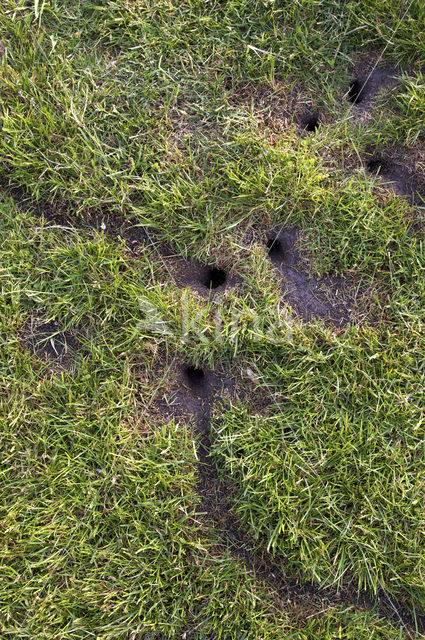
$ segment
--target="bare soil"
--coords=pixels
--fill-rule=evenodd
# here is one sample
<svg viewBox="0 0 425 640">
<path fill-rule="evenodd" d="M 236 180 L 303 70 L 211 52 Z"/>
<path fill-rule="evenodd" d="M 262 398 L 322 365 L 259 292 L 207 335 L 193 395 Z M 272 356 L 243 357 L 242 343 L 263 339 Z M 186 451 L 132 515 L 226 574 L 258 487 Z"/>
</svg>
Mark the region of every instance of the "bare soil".
<svg viewBox="0 0 425 640">
<path fill-rule="evenodd" d="M 282 284 L 285 298 L 297 314 L 307 321 L 322 319 L 337 327 L 342 327 L 350 322 L 350 312 L 349 308 L 351 301 L 348 294 L 349 284 L 342 278 L 331 276 L 319 280 L 303 271 L 299 254 L 296 248 L 296 243 L 298 235 L 298 230 L 294 228 L 288 228 L 271 235 L 267 243 L 268 256 L 282 277 Z"/>
<path fill-rule="evenodd" d="M 374 101 L 382 91 L 390 89 L 396 82 L 396 78 L 398 71 L 394 68 L 376 66 L 376 61 L 373 57 L 369 57 L 360 64 L 355 70 L 352 79 L 349 84 L 346 95 L 348 101 L 356 107 L 360 111 L 371 111 Z"/>
<path fill-rule="evenodd" d="M 222 293 L 227 289 L 237 286 L 242 281 L 239 277 L 229 272 L 224 265 L 215 264 L 205 265 L 197 261 L 184 260 L 181 256 L 176 255 L 168 248 L 162 247 L 160 252 L 165 264 L 166 268 L 178 287 L 183 288 L 188 287 L 197 292 L 200 297 L 207 298 Z"/>
<path fill-rule="evenodd" d="M 414 206 L 425 206 L 425 177 L 415 170 L 415 164 L 413 159 L 406 157 L 406 152 L 393 150 L 389 150 L 381 153 L 371 151 L 364 159 L 364 166 L 369 173 L 376 175 L 381 178 L 383 182 L 389 183 L 397 195 L 404 197 Z"/>
</svg>

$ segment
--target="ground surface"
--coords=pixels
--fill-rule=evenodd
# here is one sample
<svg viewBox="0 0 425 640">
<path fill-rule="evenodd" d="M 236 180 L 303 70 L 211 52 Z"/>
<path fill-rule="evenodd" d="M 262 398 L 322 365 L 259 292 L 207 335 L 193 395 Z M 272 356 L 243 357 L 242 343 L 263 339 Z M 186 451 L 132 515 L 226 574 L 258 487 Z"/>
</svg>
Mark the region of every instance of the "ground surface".
<svg viewBox="0 0 425 640">
<path fill-rule="evenodd" d="M 425 637 L 425 339 L 424 335 L 425 55 L 425 7 L 422 0 L 234 0 L 211 2 L 196 0 L 2 0 L 0 16 L 0 329 L 1 535 L 0 636 L 6 639 L 104 640 L 209 639 L 381 640 Z"/>
</svg>

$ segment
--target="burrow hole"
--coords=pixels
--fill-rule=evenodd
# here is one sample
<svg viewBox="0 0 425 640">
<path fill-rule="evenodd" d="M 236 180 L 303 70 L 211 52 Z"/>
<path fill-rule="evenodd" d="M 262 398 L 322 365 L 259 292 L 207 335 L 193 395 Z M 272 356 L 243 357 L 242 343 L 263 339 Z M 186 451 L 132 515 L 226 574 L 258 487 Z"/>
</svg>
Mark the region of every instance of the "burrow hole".
<svg viewBox="0 0 425 640">
<path fill-rule="evenodd" d="M 315 132 L 318 128 L 320 126 L 320 122 L 318 114 L 312 114 L 307 116 L 306 116 L 303 123 L 304 129 L 305 131 L 310 132 Z"/>
<path fill-rule="evenodd" d="M 365 82 L 358 77 L 350 82 L 348 93 L 348 98 L 351 103 L 356 104 L 360 104 L 363 100 L 365 96 Z"/>
<path fill-rule="evenodd" d="M 373 173 L 381 172 L 384 167 L 384 161 L 380 158 L 372 158 L 366 162 L 366 168 L 368 172 Z"/>
<path fill-rule="evenodd" d="M 277 259 L 282 260 L 284 256 L 284 250 L 281 241 L 276 237 L 272 237 L 267 241 L 266 245 L 268 250 L 268 254 L 271 259 Z"/>
<path fill-rule="evenodd" d="M 184 377 L 188 385 L 194 390 L 202 388 L 205 382 L 205 373 L 202 368 L 198 368 L 192 365 L 186 365 L 183 370 Z"/>
<path fill-rule="evenodd" d="M 209 289 L 215 289 L 225 284 L 227 277 L 226 273 L 223 269 L 216 267 L 209 267 L 206 272 L 205 276 L 203 280 L 203 285 Z"/>
</svg>

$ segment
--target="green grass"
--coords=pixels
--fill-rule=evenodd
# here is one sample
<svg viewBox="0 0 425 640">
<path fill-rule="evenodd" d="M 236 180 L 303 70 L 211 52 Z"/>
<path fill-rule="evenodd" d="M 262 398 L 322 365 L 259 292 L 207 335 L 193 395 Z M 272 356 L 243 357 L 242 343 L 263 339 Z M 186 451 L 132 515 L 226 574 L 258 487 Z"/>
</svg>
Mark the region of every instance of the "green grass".
<svg viewBox="0 0 425 640">
<path fill-rule="evenodd" d="M 227 369 L 237 381 L 241 396 L 216 409 L 212 432 L 214 459 L 230 490 L 233 509 L 260 548 L 267 545 L 289 574 L 316 584 L 382 590 L 412 611 L 425 610 L 424 575 L 424 273 L 423 210 L 410 204 L 361 167 L 360 159 L 371 149 L 397 151 L 423 172 L 425 9 L 421 0 L 298 0 L 294 2 L 231 0 L 225 2 L 4 0 L 0 18 L 0 337 L 1 546 L 0 635 L 5 638 L 128 640 L 161 638 L 330 640 L 336 638 L 392 639 L 409 637 L 404 626 L 347 604 L 282 602 L 238 560 L 216 545 L 217 535 L 200 516 L 196 483 L 197 441 L 191 420 L 165 420 L 159 409 L 160 396 L 171 397 L 176 367 L 181 361 Z M 300 227 L 299 248 L 305 268 L 317 277 L 331 272 L 348 276 L 360 293 L 356 305 L 361 324 L 342 331 L 288 317 L 277 274 L 265 257 L 264 242 L 274 227 Z M 223 266 L 240 279 L 238 286 L 211 301 L 177 287 L 178 266 L 150 247 L 132 253 L 119 238 L 89 228 L 88 220 L 108 214 L 137 220 L 184 258 Z M 345 97 L 355 64 L 378 59 L 397 70 L 398 85 L 379 97 L 365 119 L 357 118 Z M 38 324 L 54 319 L 79 341 L 69 370 L 36 356 L 27 348 L 26 333 L 31 319 Z M 11 197 L 18 186 L 31 202 L 67 211 L 76 228 L 45 221 Z M 295 123 L 309 108 L 319 109 L 323 125 L 311 136 L 300 135 Z M 158 324 L 146 325 L 146 302 L 156 309 Z M 185 312 L 193 327 L 185 333 Z"/>
<path fill-rule="evenodd" d="M 264 416 L 236 404 L 217 423 L 214 449 L 225 476 L 230 477 L 237 490 L 235 497 L 238 513 L 260 540 L 281 553 L 296 572 L 325 584 L 348 582 L 375 590 L 381 588 L 400 598 L 410 595 L 421 609 L 424 605 L 423 504 L 424 463 L 423 456 L 422 392 L 425 372 L 422 357 L 424 346 L 421 336 L 383 334 L 378 338 L 372 331 L 338 337 L 317 332 L 294 336 L 293 344 L 275 351 L 273 363 L 259 361 L 256 366 L 262 373 L 261 384 L 270 395 L 281 392 L 281 402 Z"/>
</svg>

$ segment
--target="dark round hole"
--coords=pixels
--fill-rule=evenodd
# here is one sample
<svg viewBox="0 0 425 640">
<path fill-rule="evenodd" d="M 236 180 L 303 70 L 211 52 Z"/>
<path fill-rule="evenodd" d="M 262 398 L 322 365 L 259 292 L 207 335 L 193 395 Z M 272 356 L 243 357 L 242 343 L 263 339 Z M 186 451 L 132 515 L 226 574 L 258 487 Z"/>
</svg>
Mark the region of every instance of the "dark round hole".
<svg viewBox="0 0 425 640">
<path fill-rule="evenodd" d="M 365 90 L 364 83 L 359 79 L 355 79 L 350 82 L 348 93 L 348 100 L 354 104 L 358 104 L 362 102 L 364 98 L 364 88 Z"/>
<path fill-rule="evenodd" d="M 199 388 L 204 383 L 205 379 L 205 374 L 203 370 L 195 367 L 191 365 L 189 365 L 184 368 L 184 375 L 189 386 L 193 388 Z"/>
<path fill-rule="evenodd" d="M 308 132 L 313 132 L 317 130 L 317 129 L 320 125 L 319 117 L 316 115 L 312 115 L 307 117 L 306 117 L 304 121 L 304 129 Z"/>
<path fill-rule="evenodd" d="M 281 241 L 277 238 L 271 238 L 267 241 L 266 245 L 268 249 L 268 254 L 272 259 L 275 258 L 283 258 L 284 253 Z"/>
<path fill-rule="evenodd" d="M 384 161 L 380 158 L 373 158 L 366 162 L 366 168 L 369 172 L 374 173 L 380 172 L 383 167 Z"/>
<path fill-rule="evenodd" d="M 226 272 L 218 267 L 209 267 L 206 274 L 203 283 L 205 287 L 214 289 L 226 283 Z"/>
</svg>

